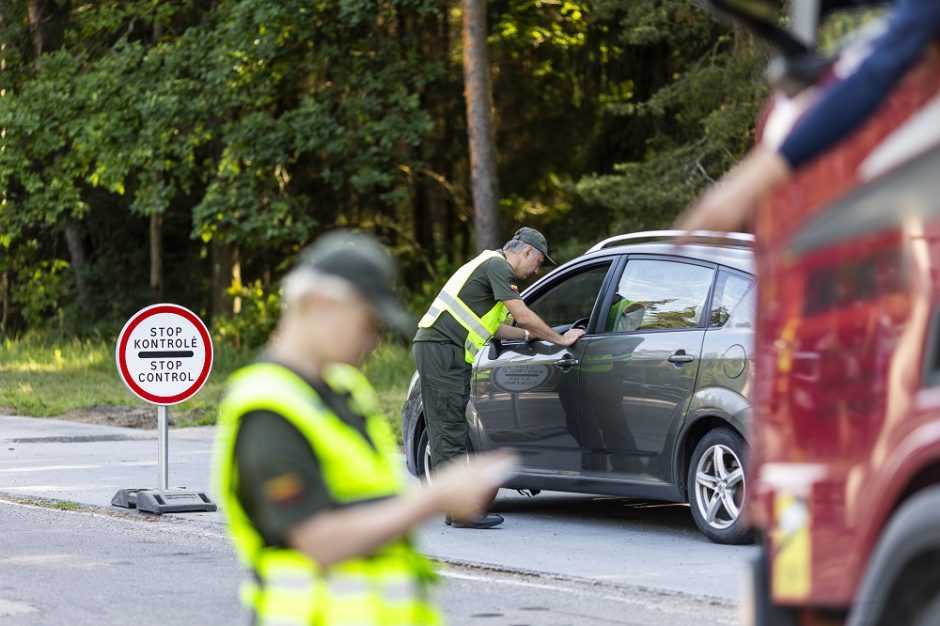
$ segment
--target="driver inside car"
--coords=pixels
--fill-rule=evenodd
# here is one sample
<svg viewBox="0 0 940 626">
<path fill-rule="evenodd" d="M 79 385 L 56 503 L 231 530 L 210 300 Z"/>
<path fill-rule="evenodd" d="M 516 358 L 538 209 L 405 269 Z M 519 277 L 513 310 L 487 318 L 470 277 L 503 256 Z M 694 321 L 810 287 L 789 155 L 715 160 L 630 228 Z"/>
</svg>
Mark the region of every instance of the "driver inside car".
<svg viewBox="0 0 940 626">
<path fill-rule="evenodd" d="M 611 307 L 607 323 L 607 332 L 630 332 L 638 330 L 641 326 L 643 321 L 646 309 L 641 303 L 626 298 L 618 293 L 614 302 Z"/>
</svg>

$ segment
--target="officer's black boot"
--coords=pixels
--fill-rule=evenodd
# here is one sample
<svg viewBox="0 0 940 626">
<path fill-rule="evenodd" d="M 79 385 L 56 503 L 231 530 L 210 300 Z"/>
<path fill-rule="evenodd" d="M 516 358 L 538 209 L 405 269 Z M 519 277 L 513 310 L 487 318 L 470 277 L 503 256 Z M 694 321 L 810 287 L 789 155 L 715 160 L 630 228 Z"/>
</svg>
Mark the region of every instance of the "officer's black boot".
<svg viewBox="0 0 940 626">
<path fill-rule="evenodd" d="M 451 525 L 455 528 L 461 528 L 482 529 L 491 528 L 500 524 L 504 521 L 503 517 L 497 514 L 491 513 L 484 513 L 473 518 L 462 520 L 455 520 L 449 514 L 445 518 L 445 524 Z"/>
</svg>

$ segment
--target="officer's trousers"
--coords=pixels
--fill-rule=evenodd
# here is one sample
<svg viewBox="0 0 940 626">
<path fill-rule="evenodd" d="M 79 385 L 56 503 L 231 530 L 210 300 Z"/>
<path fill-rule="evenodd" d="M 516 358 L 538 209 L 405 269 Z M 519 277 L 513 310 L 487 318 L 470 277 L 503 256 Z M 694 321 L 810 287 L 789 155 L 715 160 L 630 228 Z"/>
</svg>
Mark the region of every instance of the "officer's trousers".
<svg viewBox="0 0 940 626">
<path fill-rule="evenodd" d="M 465 361 L 464 349 L 449 342 L 416 341 L 413 345 L 413 352 L 419 373 L 424 413 L 430 443 L 432 468 L 437 468 L 450 459 L 467 453 L 469 441 L 469 430 L 465 415 L 470 395 L 471 366 Z"/>
</svg>

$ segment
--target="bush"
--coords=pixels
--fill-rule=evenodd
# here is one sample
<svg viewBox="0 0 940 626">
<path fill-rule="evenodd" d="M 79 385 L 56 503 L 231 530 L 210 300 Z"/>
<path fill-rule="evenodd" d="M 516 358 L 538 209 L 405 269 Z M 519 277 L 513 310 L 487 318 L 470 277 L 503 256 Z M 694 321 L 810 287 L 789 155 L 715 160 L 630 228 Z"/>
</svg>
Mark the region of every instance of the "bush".
<svg viewBox="0 0 940 626">
<path fill-rule="evenodd" d="M 226 295 L 234 301 L 240 302 L 240 311 L 232 316 L 217 316 L 212 321 L 212 332 L 218 341 L 226 342 L 239 349 L 257 349 L 264 345 L 276 325 L 280 312 L 279 294 L 276 290 L 263 288 L 260 280 L 250 285 L 230 288 Z"/>
</svg>

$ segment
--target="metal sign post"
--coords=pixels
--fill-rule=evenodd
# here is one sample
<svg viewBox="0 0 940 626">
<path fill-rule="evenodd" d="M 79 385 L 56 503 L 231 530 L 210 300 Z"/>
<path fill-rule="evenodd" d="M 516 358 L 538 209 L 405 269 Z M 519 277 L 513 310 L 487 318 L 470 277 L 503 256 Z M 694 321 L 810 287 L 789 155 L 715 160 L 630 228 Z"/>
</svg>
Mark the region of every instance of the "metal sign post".
<svg viewBox="0 0 940 626">
<path fill-rule="evenodd" d="M 158 442 L 158 486 L 160 490 L 168 490 L 168 407 L 163 405 L 157 406 Z"/>
<path fill-rule="evenodd" d="M 120 489 L 112 500 L 112 505 L 160 514 L 170 512 L 215 511 L 216 507 L 204 492 L 182 488 L 170 489 L 168 483 L 169 446 L 168 407 L 191 398 L 200 390 L 208 378 L 213 363 L 213 347 L 207 327 L 192 311 L 174 304 L 158 304 L 143 309 L 129 319 L 119 335 L 115 354 L 117 369 L 128 389 L 140 398 L 157 406 L 158 456 L 158 489 Z"/>
</svg>

